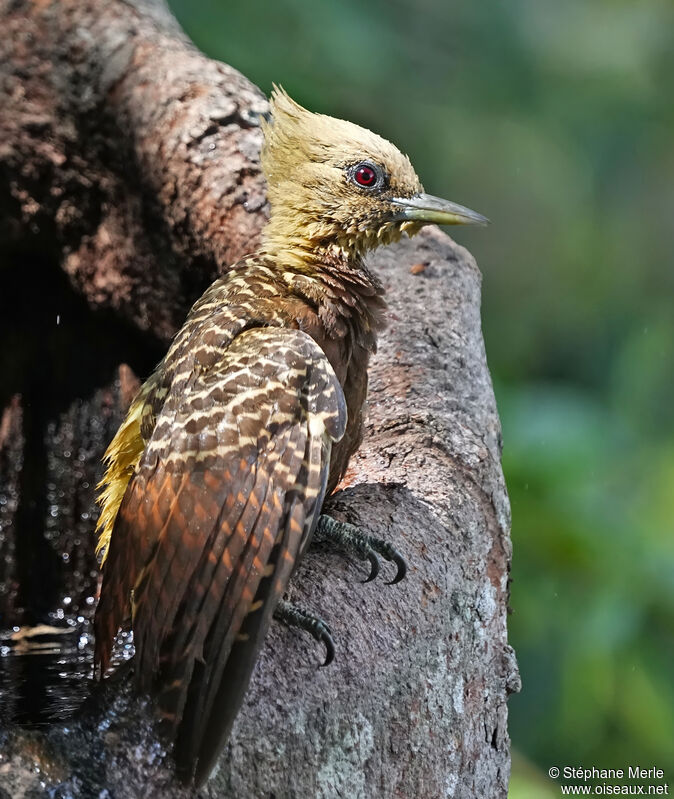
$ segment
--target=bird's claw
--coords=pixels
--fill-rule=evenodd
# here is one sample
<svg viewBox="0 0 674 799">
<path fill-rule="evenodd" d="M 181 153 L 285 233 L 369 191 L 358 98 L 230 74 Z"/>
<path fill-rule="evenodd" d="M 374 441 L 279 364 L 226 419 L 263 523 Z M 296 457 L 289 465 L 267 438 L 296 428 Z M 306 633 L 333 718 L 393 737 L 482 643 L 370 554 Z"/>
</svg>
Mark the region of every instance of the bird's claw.
<svg viewBox="0 0 674 799">
<path fill-rule="evenodd" d="M 368 537 L 369 539 L 368 544 L 371 548 L 366 555 L 372 565 L 372 569 L 370 575 L 364 582 L 369 582 L 375 578 L 378 574 L 380 569 L 380 563 L 377 555 L 381 555 L 385 559 L 395 564 L 397 568 L 397 572 L 393 579 L 385 582 L 388 585 L 393 585 L 403 580 L 407 573 L 407 564 L 403 557 L 393 546 L 382 540 Z"/>
<path fill-rule="evenodd" d="M 324 645 L 326 650 L 326 657 L 321 667 L 326 667 L 333 662 L 335 655 L 335 645 L 330 631 L 326 624 L 323 630 L 319 632 L 320 640 Z"/>
<path fill-rule="evenodd" d="M 335 652 L 335 646 L 331 631 L 327 624 L 320 618 L 282 599 L 278 604 L 274 612 L 274 618 L 289 627 L 297 627 L 311 634 L 314 639 L 325 646 L 326 656 L 321 668 L 327 666 L 334 660 Z"/>
<path fill-rule="evenodd" d="M 366 583 L 374 580 L 378 576 L 380 569 L 380 564 L 379 559 L 375 552 L 370 552 L 366 555 L 371 565 L 371 570 L 369 576 L 362 582 Z"/>
<path fill-rule="evenodd" d="M 386 584 L 393 585 L 402 581 L 407 576 L 407 564 L 404 558 L 392 546 L 390 560 L 395 563 L 397 567 L 397 571 L 395 576 L 392 580 L 387 582 Z"/>
<path fill-rule="evenodd" d="M 331 541 L 344 551 L 351 553 L 362 560 L 368 560 L 370 564 L 370 574 L 363 582 L 367 583 L 373 580 L 378 576 L 380 569 L 380 557 L 395 564 L 397 568 L 396 576 L 385 584 L 392 585 L 398 583 L 407 575 L 407 565 L 405 559 L 392 545 L 381 539 L 363 533 L 355 526 L 345 522 L 338 521 L 327 515 L 322 514 L 319 519 L 315 535 Z"/>
</svg>

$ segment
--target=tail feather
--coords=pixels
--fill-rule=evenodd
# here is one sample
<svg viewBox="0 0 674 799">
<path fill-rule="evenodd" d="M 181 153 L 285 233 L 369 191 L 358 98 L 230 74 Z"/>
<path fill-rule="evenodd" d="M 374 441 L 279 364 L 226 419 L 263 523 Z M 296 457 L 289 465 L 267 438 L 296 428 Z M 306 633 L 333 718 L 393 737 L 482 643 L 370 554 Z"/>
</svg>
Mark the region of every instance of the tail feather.
<svg viewBox="0 0 674 799">
<path fill-rule="evenodd" d="M 208 680 L 209 688 L 200 723 L 190 744 L 190 767 L 195 769 L 194 779 L 197 786 L 207 779 L 230 733 L 234 720 L 243 701 L 261 645 L 271 623 L 274 610 L 284 592 L 300 548 L 304 517 L 304 510 L 298 502 L 288 516 L 281 542 L 275 546 L 269 557 L 268 564 L 273 567 L 273 573 L 259 581 L 253 604 L 255 611 L 240 607 L 236 614 L 241 620 L 239 632 L 232 644 L 228 657 L 217 673 L 212 674 Z M 188 735 L 190 731 L 184 726 L 176 750 L 180 754 L 183 735 Z"/>
<path fill-rule="evenodd" d="M 223 519 L 227 504 L 224 498 L 230 487 L 218 476 L 222 498 L 208 486 L 210 472 L 206 471 L 200 475 L 185 475 L 186 492 L 192 496 L 194 506 L 208 505 L 204 517 L 211 529 L 207 532 L 203 525 L 185 524 L 181 513 L 172 512 L 161 534 L 158 549 L 162 556 L 160 563 L 148 570 L 147 582 L 138 586 L 135 593 L 137 611 L 134 618 L 134 631 L 139 660 L 138 674 L 151 682 L 159 667 L 161 659 L 165 659 L 167 648 L 173 630 L 187 628 L 193 614 L 185 614 L 183 605 L 194 590 L 194 601 L 199 597 L 199 581 L 207 584 L 208 560 L 209 548 L 204 546 L 204 540 L 209 542 L 223 532 L 227 546 L 236 546 L 233 534 L 227 530 L 233 530 L 247 505 L 235 502 L 231 506 L 232 515 Z M 245 473 L 239 494 L 249 492 L 255 477 L 255 472 Z M 221 505 L 225 506 L 223 512 L 218 512 Z M 175 624 L 179 617 L 182 624 Z"/>
<path fill-rule="evenodd" d="M 226 534 L 215 537 L 220 539 L 218 547 L 210 551 L 215 555 L 219 555 L 215 561 L 206 553 L 192 579 L 190 586 L 184 593 L 183 604 L 177 616 L 174 631 L 164 642 L 160 676 L 157 682 L 163 686 L 168 686 L 170 690 L 161 692 L 159 702 L 167 727 L 173 727 L 173 732 L 182 718 L 188 693 L 194 691 L 193 684 L 198 681 L 199 665 L 207 659 L 205 650 L 209 632 L 220 614 L 227 612 L 223 610 L 223 600 L 236 591 L 241 595 L 245 594 L 245 587 L 239 576 L 241 559 L 252 560 L 260 546 L 259 534 L 244 534 L 247 528 L 241 527 L 242 518 L 236 522 L 233 532 L 228 521 L 223 521 L 221 529 Z M 249 593 L 248 602 L 253 598 Z"/>
<path fill-rule="evenodd" d="M 228 470 L 224 475 L 229 493 L 223 503 L 223 507 L 213 531 L 203 547 L 199 561 L 192 574 L 186 577 L 181 594 L 181 604 L 173 619 L 171 632 L 165 636 L 161 656 L 162 676 L 182 670 L 182 660 L 203 659 L 204 643 L 218 613 L 222 611 L 223 593 L 231 583 L 245 547 L 250 544 L 249 538 L 262 512 L 269 513 L 267 499 L 271 489 L 264 462 L 252 466 L 239 490 L 232 491 L 231 475 Z M 176 697 L 177 706 L 172 708 L 179 719 L 184 698 Z M 168 713 L 170 707 L 164 706 L 164 710 Z"/>
<path fill-rule="evenodd" d="M 177 561 L 172 550 L 186 545 L 184 535 L 176 541 L 169 535 L 170 527 L 165 525 L 167 540 L 159 544 L 164 554 L 158 565 L 148 564 L 144 581 L 135 590 L 134 632 L 137 636 L 138 673 L 143 688 L 148 674 L 159 695 L 159 703 L 165 731 L 174 736 L 179 725 L 179 740 L 189 742 L 177 748 L 184 774 L 192 768 L 201 742 L 200 728 L 212 698 L 209 694 L 214 670 L 221 670 L 229 656 L 263 577 L 283 522 L 285 484 L 272 476 L 279 462 L 293 474 L 299 473 L 306 446 L 306 430 L 297 425 L 278 434 L 275 447 L 226 483 L 222 500 L 208 486 L 208 471 L 198 476 L 192 472 L 184 490 L 193 495 L 197 507 L 200 490 L 207 493 L 203 501 L 220 502 L 221 512 L 210 515 L 217 520 L 207 535 L 201 532 L 198 555 L 179 576 L 170 566 Z M 157 605 L 170 608 L 162 625 Z M 173 596 L 165 596 L 167 591 L 173 591 Z"/>
<path fill-rule="evenodd" d="M 206 725 L 211 729 L 207 736 L 222 742 L 227 736 L 244 695 L 261 641 L 269 625 L 274 608 L 284 589 L 287 579 L 280 585 L 275 577 L 271 584 L 276 590 L 266 592 L 260 604 L 256 598 L 263 580 L 277 574 L 280 563 L 290 576 L 287 564 L 296 559 L 304 526 L 292 524 L 297 543 L 286 553 L 284 526 L 284 495 L 288 486 L 275 485 L 275 480 L 266 475 L 264 498 L 253 492 L 249 504 L 255 511 L 247 521 L 253 527 L 242 526 L 241 532 L 249 531 L 247 542 L 226 585 L 214 580 L 214 598 L 219 597 L 218 607 L 203 643 L 203 664 L 195 664 L 176 747 L 176 759 L 180 769 L 187 777 L 201 759 L 200 752 L 205 744 Z M 294 427 L 283 436 L 283 447 L 276 451 L 295 475 L 299 472 L 306 444 L 306 432 Z M 213 707 L 224 684 L 228 697 L 218 708 Z M 223 674 L 227 669 L 230 676 L 223 682 Z M 278 562 L 271 557 L 278 552 Z M 243 624 L 251 628 L 244 631 Z M 251 607 L 259 608 L 250 613 Z"/>
</svg>

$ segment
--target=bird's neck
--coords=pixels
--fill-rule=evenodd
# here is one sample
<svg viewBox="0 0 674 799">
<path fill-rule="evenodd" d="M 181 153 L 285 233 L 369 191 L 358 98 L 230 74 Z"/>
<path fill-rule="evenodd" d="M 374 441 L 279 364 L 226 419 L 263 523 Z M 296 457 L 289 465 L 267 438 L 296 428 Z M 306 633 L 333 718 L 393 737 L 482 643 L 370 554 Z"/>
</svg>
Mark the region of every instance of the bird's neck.
<svg viewBox="0 0 674 799">
<path fill-rule="evenodd" d="M 341 329 L 340 318 L 345 324 L 345 329 L 349 329 L 359 340 L 363 333 L 371 342 L 366 349 L 374 349 L 377 330 L 383 327 L 384 291 L 382 284 L 364 263 L 362 249 L 335 236 L 312 241 L 305 236 L 274 235 L 275 231 L 268 226 L 264 236 L 263 254 L 274 263 L 293 294 L 299 295 L 319 310 L 319 316 L 337 317 L 336 329 Z"/>
<path fill-rule="evenodd" d="M 367 268 L 363 259 L 365 248 L 359 240 L 331 229 L 323 229 L 307 220 L 294 219 L 292 224 L 283 215 L 273 214 L 263 232 L 263 252 L 284 269 L 324 281 L 331 286 L 336 280 L 355 293 L 368 295 L 381 294 L 383 290 L 380 282 Z"/>
<path fill-rule="evenodd" d="M 362 261 L 363 249 L 355 238 L 342 235 L 339 230 L 321 225 L 310 216 L 305 217 L 299 213 L 286 213 L 284 208 L 274 211 L 263 232 L 263 248 L 265 252 L 286 262 L 301 271 L 308 273 L 314 271 L 315 265 L 334 261 L 357 268 Z"/>
</svg>

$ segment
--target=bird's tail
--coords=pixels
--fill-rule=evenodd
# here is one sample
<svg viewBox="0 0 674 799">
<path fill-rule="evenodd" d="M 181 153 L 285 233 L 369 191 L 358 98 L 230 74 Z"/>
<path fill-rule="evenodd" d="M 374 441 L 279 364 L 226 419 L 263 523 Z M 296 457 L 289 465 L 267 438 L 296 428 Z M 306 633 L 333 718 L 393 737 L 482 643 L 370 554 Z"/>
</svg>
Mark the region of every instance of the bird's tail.
<svg viewBox="0 0 674 799">
<path fill-rule="evenodd" d="M 248 686 L 256 658 L 278 602 L 282 596 L 323 499 L 324 487 L 316 486 L 311 502 L 307 499 L 304 470 L 321 456 L 324 441 L 309 438 L 304 430 L 296 428 L 278 436 L 274 457 L 280 456 L 298 482 L 291 486 L 261 458 L 252 471 L 243 459 L 240 474 L 202 475 L 205 483 L 212 479 L 230 486 L 220 512 L 202 514 L 216 520 L 205 543 L 201 535 L 198 552 L 191 548 L 183 532 L 173 548 L 169 526 L 155 551 L 154 563 L 147 566 L 134 591 L 134 630 L 139 688 L 156 692 L 165 731 L 176 739 L 175 754 L 178 770 L 185 781 L 201 784 L 208 776 L 229 733 Z M 175 494 L 192 493 L 194 474 L 182 476 L 183 486 L 176 486 Z M 213 490 L 203 492 L 200 502 L 219 502 L 214 482 Z M 184 531 L 185 524 L 179 518 L 175 520 Z M 232 492 L 231 485 L 238 484 L 240 490 Z"/>
<path fill-rule="evenodd" d="M 197 787 L 207 779 L 231 731 L 233 723 L 242 703 L 262 643 L 271 623 L 273 613 L 286 588 L 299 552 L 305 520 L 303 504 L 298 501 L 289 510 L 277 540 L 269 555 L 252 602 L 247 608 L 240 602 L 227 629 L 215 627 L 206 645 L 204 664 L 197 664 L 190 687 L 186 708 L 176 742 L 176 760 L 179 771 L 186 777 L 193 777 Z"/>
</svg>

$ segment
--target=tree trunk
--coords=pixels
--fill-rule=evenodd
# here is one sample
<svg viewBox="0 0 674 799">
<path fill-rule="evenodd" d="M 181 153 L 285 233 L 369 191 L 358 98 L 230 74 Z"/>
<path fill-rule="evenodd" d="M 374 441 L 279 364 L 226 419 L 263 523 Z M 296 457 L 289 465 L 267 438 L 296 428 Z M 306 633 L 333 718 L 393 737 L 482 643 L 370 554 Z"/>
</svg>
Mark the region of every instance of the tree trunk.
<svg viewBox="0 0 674 799">
<path fill-rule="evenodd" d="M 175 797 L 191 795 L 173 779 L 170 755 L 155 735 L 151 706 L 133 696 L 126 669 L 97 689 L 90 681 L 90 627 L 98 574 L 94 558 L 95 485 L 101 474 L 100 458 L 139 382 L 152 369 L 193 301 L 219 271 L 256 248 L 267 211 L 259 158 L 259 116 L 268 106 L 260 91 L 230 67 L 207 59 L 188 42 L 160 0 L 6 0 L 0 3 L 0 296 L 0 555 L 0 796 Z M 336 663 L 318 669 L 322 654 L 309 639 L 276 625 L 270 634 L 217 773 L 198 795 L 205 797 L 506 797 L 509 768 L 506 699 L 520 679 L 505 633 L 510 552 L 508 504 L 500 466 L 500 429 L 480 331 L 480 275 L 470 255 L 435 228 L 380 252 L 371 260 L 389 289 L 389 325 L 371 370 L 368 433 L 340 492 L 328 501 L 339 515 L 398 545 L 411 569 L 400 585 L 360 584 L 367 570 L 331 551 L 310 551 L 293 580 L 290 599 L 324 616 L 338 642 Z M 25 723 L 52 714 L 50 722 L 33 728 Z"/>
</svg>

